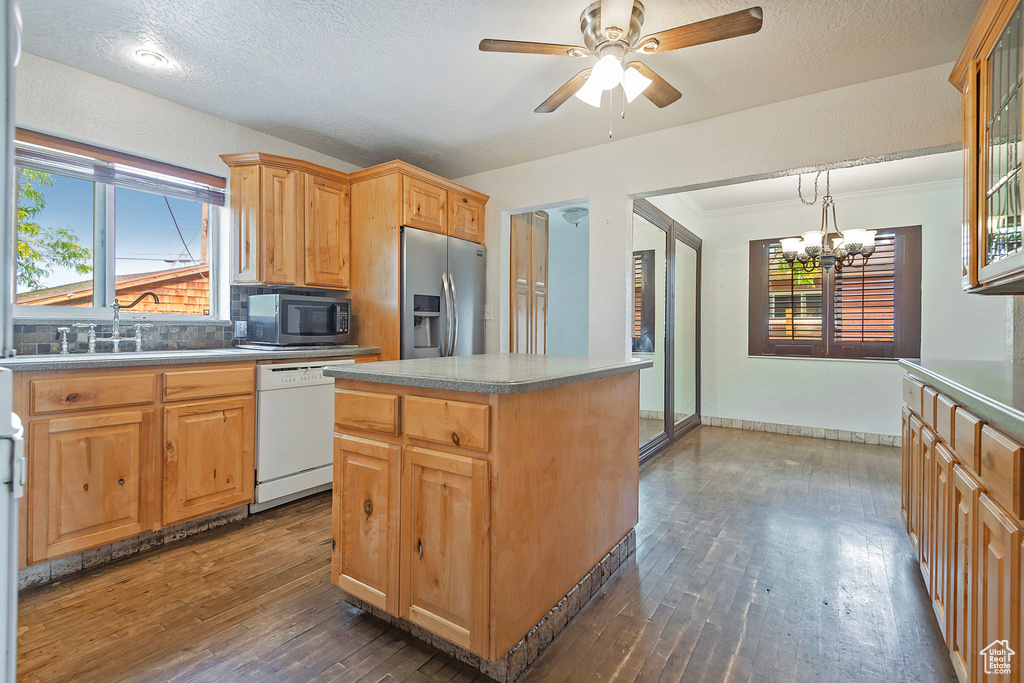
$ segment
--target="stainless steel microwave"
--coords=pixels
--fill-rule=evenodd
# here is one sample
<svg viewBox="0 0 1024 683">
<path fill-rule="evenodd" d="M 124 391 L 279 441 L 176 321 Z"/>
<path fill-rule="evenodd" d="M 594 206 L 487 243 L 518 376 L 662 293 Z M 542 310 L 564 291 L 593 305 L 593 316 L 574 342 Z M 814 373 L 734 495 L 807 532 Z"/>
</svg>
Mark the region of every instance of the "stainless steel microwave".
<svg viewBox="0 0 1024 683">
<path fill-rule="evenodd" d="M 277 345 L 344 344 L 349 342 L 352 313 L 350 300 L 324 297 L 280 294 L 257 294 L 248 296 L 247 341 L 255 343 Z"/>
</svg>

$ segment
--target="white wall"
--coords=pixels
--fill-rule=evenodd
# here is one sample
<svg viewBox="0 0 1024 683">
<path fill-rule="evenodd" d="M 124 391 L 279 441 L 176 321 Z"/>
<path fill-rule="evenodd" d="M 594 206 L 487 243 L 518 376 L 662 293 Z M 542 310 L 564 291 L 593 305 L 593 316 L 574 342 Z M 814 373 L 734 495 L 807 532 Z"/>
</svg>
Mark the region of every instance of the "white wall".
<svg viewBox="0 0 1024 683">
<path fill-rule="evenodd" d="M 703 415 L 894 435 L 900 432 L 901 370 L 895 363 L 878 361 L 841 361 L 752 357 L 747 356 L 747 322 L 749 279 L 749 241 L 800 233 L 819 226 L 820 207 L 807 207 L 793 202 L 706 213 L 701 217 L 704 247 L 702 341 L 702 409 Z M 837 218 L 844 227 L 878 228 L 922 225 L 922 357 L 976 360 L 1008 360 L 1010 351 L 1006 333 L 1011 298 L 968 295 L 960 291 L 959 274 L 962 183 L 955 181 L 837 197 Z"/>
<path fill-rule="evenodd" d="M 554 355 L 588 356 L 589 251 L 589 221 L 585 219 L 577 226 L 565 220 L 560 209 L 549 210 L 548 237 L 548 300 L 547 323 L 547 353 Z"/>
<path fill-rule="evenodd" d="M 631 232 L 631 194 L 676 188 L 752 175 L 957 144 L 961 142 L 960 94 L 946 81 L 951 65 L 945 65 L 833 90 L 526 163 L 461 178 L 458 182 L 491 195 L 486 214 L 486 241 L 488 248 L 487 300 L 495 312 L 487 328 L 487 348 L 491 351 L 507 348 L 508 300 L 507 217 L 510 212 L 556 203 L 568 197 L 590 199 L 590 354 L 623 358 L 629 351 L 629 321 Z M 553 115 L 572 116 L 572 105 Z"/>
</svg>

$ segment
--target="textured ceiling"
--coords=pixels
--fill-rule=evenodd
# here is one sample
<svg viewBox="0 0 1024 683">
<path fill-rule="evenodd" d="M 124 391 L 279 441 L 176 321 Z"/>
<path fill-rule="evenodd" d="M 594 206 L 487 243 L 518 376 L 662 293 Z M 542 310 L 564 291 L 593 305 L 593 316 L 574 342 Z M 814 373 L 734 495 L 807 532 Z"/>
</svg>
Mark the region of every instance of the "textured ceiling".
<svg viewBox="0 0 1024 683">
<path fill-rule="evenodd" d="M 843 197 L 856 193 L 873 192 L 890 188 L 956 180 L 961 181 L 963 177 L 963 153 L 955 151 L 831 170 L 831 191 L 840 204 Z M 789 202 L 797 205 L 797 176 L 782 177 L 721 186 L 681 193 L 688 200 L 701 212 L 710 212 Z M 814 197 L 815 173 L 803 174 L 803 197 L 808 200 Z M 819 197 L 825 193 L 826 177 L 823 172 L 818 183 Z"/>
<path fill-rule="evenodd" d="M 610 109 L 596 110 L 573 98 L 554 114 L 533 114 L 534 107 L 592 60 L 478 52 L 477 44 L 482 37 L 578 43 L 580 14 L 588 0 L 334 0 L 89 0 L 30 0 L 23 3 L 25 50 L 363 166 L 399 158 L 452 178 L 607 142 Z M 642 58 L 683 93 L 682 100 L 660 111 L 643 97 L 629 106 L 624 122 L 616 112 L 612 125 L 618 139 L 829 89 L 953 61 L 982 0 L 763 0 L 764 26 L 759 34 Z M 645 34 L 754 5 L 753 0 L 646 0 Z M 158 50 L 173 61 L 167 69 L 140 66 L 131 56 L 140 46 Z"/>
</svg>

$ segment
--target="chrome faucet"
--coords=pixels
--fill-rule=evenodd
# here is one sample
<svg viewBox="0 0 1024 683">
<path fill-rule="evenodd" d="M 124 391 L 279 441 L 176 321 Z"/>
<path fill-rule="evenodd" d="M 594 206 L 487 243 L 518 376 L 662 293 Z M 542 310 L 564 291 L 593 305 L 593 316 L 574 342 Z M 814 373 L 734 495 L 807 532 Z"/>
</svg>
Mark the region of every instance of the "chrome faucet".
<svg viewBox="0 0 1024 683">
<path fill-rule="evenodd" d="M 146 291 L 137 298 L 131 303 L 123 306 L 119 304 L 119 301 L 115 298 L 112 305 L 113 313 L 113 331 L 112 335 L 120 339 L 119 328 L 119 312 L 121 308 L 130 309 L 134 307 L 147 297 L 152 297 L 154 304 L 159 304 L 159 298 L 153 291 Z"/>
<path fill-rule="evenodd" d="M 136 325 L 135 336 L 130 338 L 121 338 L 119 312 L 122 308 L 129 309 L 134 307 L 147 297 L 151 297 L 155 303 L 159 305 L 159 298 L 153 291 L 147 291 L 142 294 L 131 303 L 126 305 L 121 305 L 115 297 L 112 305 L 113 313 L 113 326 L 111 338 L 95 337 L 95 324 L 76 324 L 89 327 L 89 353 L 95 353 L 95 342 L 111 342 L 113 346 L 112 351 L 116 353 L 120 351 L 120 341 L 135 341 L 135 351 L 141 351 L 142 344 L 141 327 L 151 327 L 147 324 Z"/>
</svg>

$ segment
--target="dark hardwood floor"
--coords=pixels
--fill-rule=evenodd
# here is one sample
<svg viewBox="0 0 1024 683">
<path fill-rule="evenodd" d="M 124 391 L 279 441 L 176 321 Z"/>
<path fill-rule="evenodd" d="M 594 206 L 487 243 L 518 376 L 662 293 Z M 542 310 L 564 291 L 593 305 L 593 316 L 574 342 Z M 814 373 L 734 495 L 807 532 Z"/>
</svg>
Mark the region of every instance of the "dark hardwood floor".
<svg viewBox="0 0 1024 683">
<path fill-rule="evenodd" d="M 899 512 L 899 456 L 893 448 L 702 426 L 642 469 L 637 551 L 529 669 L 521 681 L 955 681 Z M 21 594 L 19 681 L 486 681 L 483 676 L 406 634 L 339 601 L 329 579 L 329 497 L 323 495 Z"/>
</svg>

